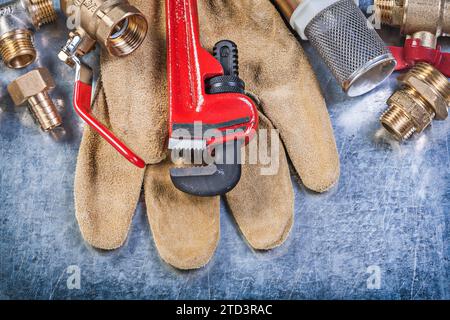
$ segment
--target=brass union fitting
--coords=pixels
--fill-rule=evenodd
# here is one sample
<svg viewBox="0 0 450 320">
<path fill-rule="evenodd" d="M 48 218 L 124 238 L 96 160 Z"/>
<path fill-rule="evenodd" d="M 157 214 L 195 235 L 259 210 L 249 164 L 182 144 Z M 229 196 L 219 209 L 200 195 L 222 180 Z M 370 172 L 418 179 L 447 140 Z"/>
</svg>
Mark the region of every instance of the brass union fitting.
<svg viewBox="0 0 450 320">
<path fill-rule="evenodd" d="M 450 0 L 374 0 L 377 16 L 380 17 L 382 23 L 395 27 L 399 27 L 404 35 L 411 35 L 420 31 L 425 31 L 431 33 L 436 36 L 450 36 Z"/>
<path fill-rule="evenodd" d="M 450 83 L 446 77 L 431 65 L 424 63 L 419 63 L 407 73 L 398 78 L 401 88 L 392 95 L 387 102 L 389 109 L 381 116 L 381 122 L 385 129 L 394 136 L 397 140 L 406 140 L 410 138 L 414 132 L 421 133 L 430 125 L 434 119 L 439 120 L 445 120 L 448 116 L 448 107 L 450 107 Z"/>
<path fill-rule="evenodd" d="M 54 81 L 49 72 L 46 68 L 38 68 L 14 80 L 7 88 L 10 95 L 15 105 L 18 106 L 22 105 L 26 102 L 28 102 L 30 110 L 35 118 L 39 123 L 41 127 L 44 131 L 49 131 L 61 125 L 62 121 L 60 116 L 52 100 L 47 92 L 55 87 Z"/>
<path fill-rule="evenodd" d="M 0 5 L 0 56 L 6 65 L 10 68 L 23 68 L 33 63 L 36 58 L 36 50 L 34 49 L 32 27 L 39 29 L 42 25 L 56 21 L 56 13 L 54 9 L 52 0 L 13 0 Z"/>
<path fill-rule="evenodd" d="M 95 43 L 98 42 L 113 56 L 125 56 L 130 54 L 136 50 L 142 43 L 146 37 L 148 25 L 146 18 L 137 8 L 131 5 L 125 0 L 118 0 L 114 1 L 106 0 L 60 0 L 61 8 L 67 17 L 76 13 L 79 19 L 79 24 L 70 35 L 69 41 L 59 54 L 59 58 L 70 65 L 73 64 L 71 57 L 75 51 L 76 56 L 81 57 L 90 51 L 95 47 Z"/>
</svg>

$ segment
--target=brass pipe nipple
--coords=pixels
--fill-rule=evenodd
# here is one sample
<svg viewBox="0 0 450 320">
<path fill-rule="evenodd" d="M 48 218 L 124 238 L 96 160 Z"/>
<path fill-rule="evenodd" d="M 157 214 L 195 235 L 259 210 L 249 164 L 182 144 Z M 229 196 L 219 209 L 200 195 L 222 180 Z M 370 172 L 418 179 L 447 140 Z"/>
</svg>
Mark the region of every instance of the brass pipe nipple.
<svg viewBox="0 0 450 320">
<path fill-rule="evenodd" d="M 418 64 L 406 74 L 398 78 L 401 88 L 392 95 L 387 102 L 389 106 L 388 110 L 381 116 L 381 123 L 384 128 L 398 140 L 407 140 L 415 133 L 422 133 L 426 128 L 430 126 L 433 120 L 445 120 L 448 116 L 448 107 L 450 107 L 450 83 L 446 77 L 431 65 L 424 63 Z"/>
<path fill-rule="evenodd" d="M 26 101 L 29 105 L 29 109 L 41 127 L 45 131 L 49 131 L 61 125 L 62 121 L 58 111 L 55 105 L 50 97 L 48 92 L 55 87 L 55 83 L 48 70 L 44 68 L 38 68 L 14 80 L 7 88 L 10 95 L 15 105 L 18 106 L 23 105 Z"/>
<path fill-rule="evenodd" d="M 45 24 L 51 23 L 55 21 L 57 17 L 52 0 L 24 0 L 6 3 L 3 7 L 0 4 L 0 11 L 5 15 L 12 17 L 11 21 L 15 21 L 19 20 L 22 24 L 17 24 L 13 23 L 7 26 L 5 33 L 0 34 L 0 56 L 8 68 L 18 69 L 23 68 L 31 64 L 35 61 L 37 54 L 34 46 L 33 39 L 32 27 L 29 21 L 21 21 L 29 19 L 36 29 Z M 27 17 L 22 16 L 22 12 L 26 12 Z M 30 29 L 27 27 L 22 27 L 22 25 L 29 25 Z"/>
<path fill-rule="evenodd" d="M 29 65 L 35 61 L 37 53 L 33 43 L 33 36 L 31 31 L 27 29 L 18 29 L 9 32 L 5 34 L 0 37 L 0 55 L 5 64 L 10 68 L 16 69 L 23 68 Z"/>
<path fill-rule="evenodd" d="M 383 24 L 392 25 L 394 21 L 394 16 L 397 5 L 395 0 L 375 0 L 375 8 L 377 15 L 381 20 L 382 25 Z"/>
<path fill-rule="evenodd" d="M 55 9 L 53 5 L 53 0 L 27 0 L 26 5 L 27 9 L 34 25 L 37 29 L 43 25 L 52 23 L 56 21 L 57 15 Z"/>
</svg>

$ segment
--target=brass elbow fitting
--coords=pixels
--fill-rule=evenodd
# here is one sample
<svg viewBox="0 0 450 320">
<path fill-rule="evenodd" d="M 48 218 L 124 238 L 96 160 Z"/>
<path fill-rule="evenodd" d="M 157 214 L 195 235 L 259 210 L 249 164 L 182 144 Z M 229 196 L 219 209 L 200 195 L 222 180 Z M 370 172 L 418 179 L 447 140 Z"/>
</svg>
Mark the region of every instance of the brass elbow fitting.
<svg viewBox="0 0 450 320">
<path fill-rule="evenodd" d="M 0 5 L 0 56 L 6 65 L 10 68 L 23 68 L 33 63 L 36 58 L 36 52 L 33 42 L 33 35 L 31 28 L 39 29 L 42 25 L 54 22 L 57 16 L 53 6 L 52 0 L 13 0 Z"/>
<path fill-rule="evenodd" d="M 54 129 L 62 124 L 61 118 L 52 100 L 49 95 L 49 91 L 55 87 L 55 83 L 48 70 L 44 68 L 38 68 L 14 80 L 7 88 L 8 91 L 15 105 L 18 106 L 22 105 L 26 102 L 28 102 L 30 111 L 41 126 L 42 130 L 47 131 Z"/>
<path fill-rule="evenodd" d="M 429 32 L 437 37 L 444 36 L 450 36 L 450 0 L 375 0 L 375 4 L 376 12 L 382 23 L 391 26 L 400 28 L 403 35 L 412 35 L 418 32 Z"/>
<path fill-rule="evenodd" d="M 61 8 L 67 17 L 75 13 L 78 17 L 79 25 L 69 35 L 69 40 L 66 45 L 59 54 L 60 59 L 70 65 L 74 65 L 71 56 L 74 54 L 79 57 L 83 56 L 94 48 L 97 41 L 112 55 L 120 57 L 128 55 L 135 51 L 142 43 L 146 37 L 148 25 L 146 18 L 137 8 L 131 5 L 125 0 L 107 1 L 109 0 L 60 0 Z"/>
<path fill-rule="evenodd" d="M 434 119 L 439 120 L 445 120 L 448 116 L 448 108 L 450 105 L 450 83 L 446 77 L 431 65 L 424 63 L 419 63 L 407 73 L 398 78 L 401 88 L 394 93 L 388 100 L 389 109 L 381 116 L 381 123 L 389 133 L 399 140 L 408 140 L 415 132 L 421 133 L 430 125 Z"/>
</svg>

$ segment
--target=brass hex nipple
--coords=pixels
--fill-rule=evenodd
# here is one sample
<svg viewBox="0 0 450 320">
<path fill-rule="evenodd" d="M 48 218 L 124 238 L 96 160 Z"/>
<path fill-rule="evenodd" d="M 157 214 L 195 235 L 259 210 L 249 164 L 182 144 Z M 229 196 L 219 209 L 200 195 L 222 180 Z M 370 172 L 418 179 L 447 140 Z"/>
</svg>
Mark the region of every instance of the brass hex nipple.
<svg viewBox="0 0 450 320">
<path fill-rule="evenodd" d="M 401 88 L 394 93 L 388 100 L 389 109 L 381 116 L 381 122 L 385 129 L 394 136 L 397 140 L 408 140 L 415 132 L 420 133 L 430 126 L 433 120 L 445 120 L 448 116 L 448 107 L 450 107 L 450 83 L 446 77 L 431 65 L 424 63 L 419 63 L 407 73 L 398 78 Z"/>
<path fill-rule="evenodd" d="M 35 118 L 41 126 L 42 130 L 47 131 L 54 129 L 62 124 L 61 118 L 52 100 L 47 92 L 55 87 L 55 83 L 48 70 L 44 68 L 38 68 L 14 80 L 7 88 L 10 95 L 15 105 L 18 106 L 22 105 L 26 102 L 28 102 L 29 108 Z"/>
<path fill-rule="evenodd" d="M 36 58 L 36 52 L 33 42 L 33 34 L 31 30 L 31 24 L 37 29 L 44 24 L 50 23 L 55 21 L 57 17 L 54 9 L 52 0 L 15 0 L 0 5 L 0 16 L 3 20 L 0 26 L 0 56 L 7 66 L 14 69 L 23 68 L 33 63 Z"/>
</svg>

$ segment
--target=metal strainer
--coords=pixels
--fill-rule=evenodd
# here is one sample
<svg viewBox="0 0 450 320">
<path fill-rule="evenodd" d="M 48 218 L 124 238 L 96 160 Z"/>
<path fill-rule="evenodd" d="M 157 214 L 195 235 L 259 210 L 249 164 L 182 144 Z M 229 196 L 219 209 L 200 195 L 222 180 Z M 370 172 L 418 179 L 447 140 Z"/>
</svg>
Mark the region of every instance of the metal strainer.
<svg viewBox="0 0 450 320">
<path fill-rule="evenodd" d="M 386 79 L 395 69 L 396 61 L 380 37 L 353 0 L 305 0 L 301 1 L 295 0 L 299 3 L 294 9 L 290 18 L 291 25 L 300 35 L 305 40 L 309 40 L 330 69 L 344 90 L 350 96 L 357 96 L 369 92 Z"/>
</svg>

